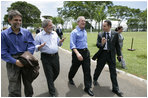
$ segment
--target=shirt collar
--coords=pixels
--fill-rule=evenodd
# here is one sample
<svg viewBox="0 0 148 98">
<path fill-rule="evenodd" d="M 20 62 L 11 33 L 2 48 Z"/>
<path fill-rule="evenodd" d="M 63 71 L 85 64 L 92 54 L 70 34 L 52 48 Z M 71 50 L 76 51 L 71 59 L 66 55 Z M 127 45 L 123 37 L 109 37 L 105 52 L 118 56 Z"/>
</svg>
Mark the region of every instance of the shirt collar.
<svg viewBox="0 0 148 98">
<path fill-rule="evenodd" d="M 103 32 L 106 34 L 107 33 L 111 34 L 111 30 L 108 32 Z"/>
<path fill-rule="evenodd" d="M 45 35 L 49 33 L 45 33 L 47 32 L 43 30 L 42 33 L 43 31 L 43 35 Z M 52 32 L 50 34 L 53 34 L 53 30 Z"/>
<path fill-rule="evenodd" d="M 107 33 L 111 34 L 111 30 Z"/>
<path fill-rule="evenodd" d="M 80 27 L 78 26 L 75 28 L 79 31 L 84 31 L 86 29 L 80 29 Z"/>
<path fill-rule="evenodd" d="M 105 32 L 111 34 L 111 29 L 109 32 Z"/>
<path fill-rule="evenodd" d="M 8 29 L 8 34 L 13 34 L 14 33 L 11 27 Z M 20 32 L 19 30 L 18 34 L 24 34 L 21 32 L 23 32 L 22 28 L 20 28 Z"/>
</svg>

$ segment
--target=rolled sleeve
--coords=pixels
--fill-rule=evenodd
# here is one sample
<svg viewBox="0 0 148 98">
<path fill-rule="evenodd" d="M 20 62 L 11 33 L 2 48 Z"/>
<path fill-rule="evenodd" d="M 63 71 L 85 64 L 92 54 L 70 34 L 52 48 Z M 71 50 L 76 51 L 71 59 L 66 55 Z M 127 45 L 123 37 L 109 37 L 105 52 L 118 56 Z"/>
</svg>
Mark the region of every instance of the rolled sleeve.
<svg viewBox="0 0 148 98">
<path fill-rule="evenodd" d="M 57 39 L 58 46 L 60 46 L 60 48 L 63 44 L 63 41 L 61 44 L 60 41 L 61 40 L 58 36 Z"/>
<path fill-rule="evenodd" d="M 38 49 L 41 43 L 39 39 L 39 38 L 38 34 L 35 38 L 35 51 L 38 52 L 40 50 Z"/>
<path fill-rule="evenodd" d="M 70 49 L 72 49 L 76 48 L 76 34 L 73 32 L 71 32 L 70 39 Z"/>
<path fill-rule="evenodd" d="M 28 34 L 29 32 L 28 37 L 28 45 L 27 50 L 33 54 L 35 49 L 35 45 L 33 37 L 31 33 L 29 31 Z"/>
<path fill-rule="evenodd" d="M 4 61 L 15 64 L 16 63 L 16 59 L 13 58 L 10 54 L 9 52 L 8 54 L 8 46 L 7 45 L 4 37 L 2 33 L 1 38 L 1 46 L 2 44 L 1 49 L 1 57 Z"/>
</svg>

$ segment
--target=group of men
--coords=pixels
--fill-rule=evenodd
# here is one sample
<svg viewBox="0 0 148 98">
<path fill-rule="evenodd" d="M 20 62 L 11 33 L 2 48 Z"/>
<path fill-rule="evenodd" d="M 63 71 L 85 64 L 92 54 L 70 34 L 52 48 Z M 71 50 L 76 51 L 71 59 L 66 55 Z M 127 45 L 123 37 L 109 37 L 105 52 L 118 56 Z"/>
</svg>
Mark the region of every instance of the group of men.
<svg viewBox="0 0 148 98">
<path fill-rule="evenodd" d="M 43 31 L 42 31 L 36 35 L 35 40 L 34 40 L 32 35 L 30 31 L 21 27 L 22 23 L 22 17 L 21 13 L 16 10 L 11 10 L 8 14 L 8 20 L 11 25 L 11 27 L 5 30 L 1 33 L 1 45 L 2 43 L 1 52 L 1 56 L 3 60 L 7 62 L 6 64 L 7 72 L 9 83 L 9 95 L 7 96 L 13 97 L 17 97 L 21 96 L 21 78 L 22 78 L 24 86 L 25 96 L 29 97 L 33 97 L 33 92 L 32 83 L 26 79 L 22 76 L 23 64 L 16 58 L 13 56 L 19 56 L 25 52 L 26 51 L 28 51 L 33 54 L 35 50 L 36 51 L 40 51 L 41 53 L 41 59 L 43 67 L 47 81 L 49 92 L 52 97 L 56 97 L 55 92 L 54 82 L 58 76 L 59 75 L 60 65 L 58 51 L 58 46 L 62 45 L 65 39 L 66 38 L 59 38 L 56 32 L 53 31 L 53 25 L 51 20 L 49 19 L 45 19 L 42 23 Z M 98 85 L 97 81 L 100 74 L 106 63 L 108 63 L 109 67 L 112 84 L 112 92 L 118 95 L 119 96 L 123 96 L 122 92 L 119 91 L 118 82 L 117 83 L 116 65 L 115 56 L 117 52 L 118 57 L 122 58 L 120 48 L 118 41 L 118 35 L 115 31 L 111 31 L 111 22 L 107 20 L 103 22 L 103 33 L 98 34 L 97 45 L 98 48 L 100 48 L 98 52 L 97 53 L 97 66 L 95 70 L 93 78 L 93 82 L 94 86 Z M 92 84 L 92 79 L 90 69 L 91 62 L 90 61 L 90 53 L 88 49 L 87 40 L 87 33 L 85 29 L 85 26 L 86 22 L 84 17 L 80 15 L 77 19 L 77 27 L 71 32 L 70 39 L 70 48 L 72 51 L 72 64 L 70 70 L 68 74 L 69 83 L 72 85 L 75 85 L 73 79 L 80 65 L 82 65 L 83 72 L 84 74 L 84 83 L 85 87 L 84 90 L 88 95 L 93 96 L 94 96 L 94 94 L 91 90 Z"/>
</svg>

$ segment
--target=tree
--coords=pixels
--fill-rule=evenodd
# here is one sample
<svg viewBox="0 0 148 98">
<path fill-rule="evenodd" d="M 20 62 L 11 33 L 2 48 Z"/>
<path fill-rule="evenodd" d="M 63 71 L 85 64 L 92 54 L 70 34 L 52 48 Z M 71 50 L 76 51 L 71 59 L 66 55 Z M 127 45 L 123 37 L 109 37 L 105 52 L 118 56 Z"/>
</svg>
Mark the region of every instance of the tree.
<svg viewBox="0 0 148 98">
<path fill-rule="evenodd" d="M 95 8 L 99 6 L 103 3 L 107 3 L 105 4 L 108 5 L 112 3 L 113 2 L 107 1 L 100 1 L 102 2 L 96 1 L 65 1 L 64 4 L 63 8 L 58 8 L 58 13 L 61 17 L 66 18 L 71 17 L 75 19 L 77 19 L 78 16 L 86 16 L 84 17 L 88 20 L 89 18 L 90 23 L 92 26 L 92 22 L 95 18 L 94 19 L 95 15 L 96 12 L 94 11 L 98 10 Z M 90 27 L 90 32 L 92 32 L 92 27 L 91 25 Z"/>
<path fill-rule="evenodd" d="M 103 2 L 99 2 L 100 4 L 100 6 L 96 6 L 94 12 L 95 10 L 94 14 L 94 18 L 98 23 L 99 24 L 98 27 L 98 31 L 101 31 L 100 25 L 100 21 L 102 26 L 103 22 L 103 20 L 106 19 L 107 15 L 107 11 L 109 7 L 113 6 L 113 3 L 109 1 L 105 1 Z M 102 21 L 102 22 L 101 23 L 101 21 Z"/>
<path fill-rule="evenodd" d="M 141 27 L 143 31 L 147 31 L 147 9 L 143 11 L 139 14 L 140 22 L 140 29 Z"/>
<path fill-rule="evenodd" d="M 110 7 L 108 11 L 111 17 L 112 15 L 114 18 L 115 19 L 118 21 L 118 26 L 120 26 L 121 22 L 128 17 L 132 15 L 131 14 L 128 7 L 126 6 L 112 6 L 114 7 Z"/>
<path fill-rule="evenodd" d="M 131 18 L 129 19 L 128 19 L 127 23 L 128 27 L 128 31 L 138 31 L 138 26 L 139 20 L 136 18 Z"/>
<path fill-rule="evenodd" d="M 41 23 L 40 15 L 41 13 L 39 9 L 35 6 L 26 2 L 18 1 L 19 2 L 12 3 L 10 7 L 8 7 L 7 12 L 9 12 L 11 10 L 18 10 L 22 15 L 22 26 L 26 28 L 29 26 L 32 26 L 36 23 Z M 4 18 L 4 22 L 8 22 L 8 15 L 5 15 Z"/>
<path fill-rule="evenodd" d="M 129 17 L 127 22 L 128 28 L 129 30 L 133 31 L 137 30 L 135 31 L 143 30 L 141 31 L 146 31 L 147 29 L 147 9 L 143 11 L 142 11 L 139 9 L 130 9 L 131 16 Z"/>
</svg>

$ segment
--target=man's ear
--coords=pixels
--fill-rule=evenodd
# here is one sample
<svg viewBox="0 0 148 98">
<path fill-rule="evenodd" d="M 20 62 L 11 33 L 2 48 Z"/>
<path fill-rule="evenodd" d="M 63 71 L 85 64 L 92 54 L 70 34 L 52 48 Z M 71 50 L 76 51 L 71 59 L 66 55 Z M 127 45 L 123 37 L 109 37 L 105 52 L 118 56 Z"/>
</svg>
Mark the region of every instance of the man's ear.
<svg viewBox="0 0 148 98">
<path fill-rule="evenodd" d="M 11 20 L 9 18 L 8 20 L 9 24 L 11 24 Z"/>
</svg>

